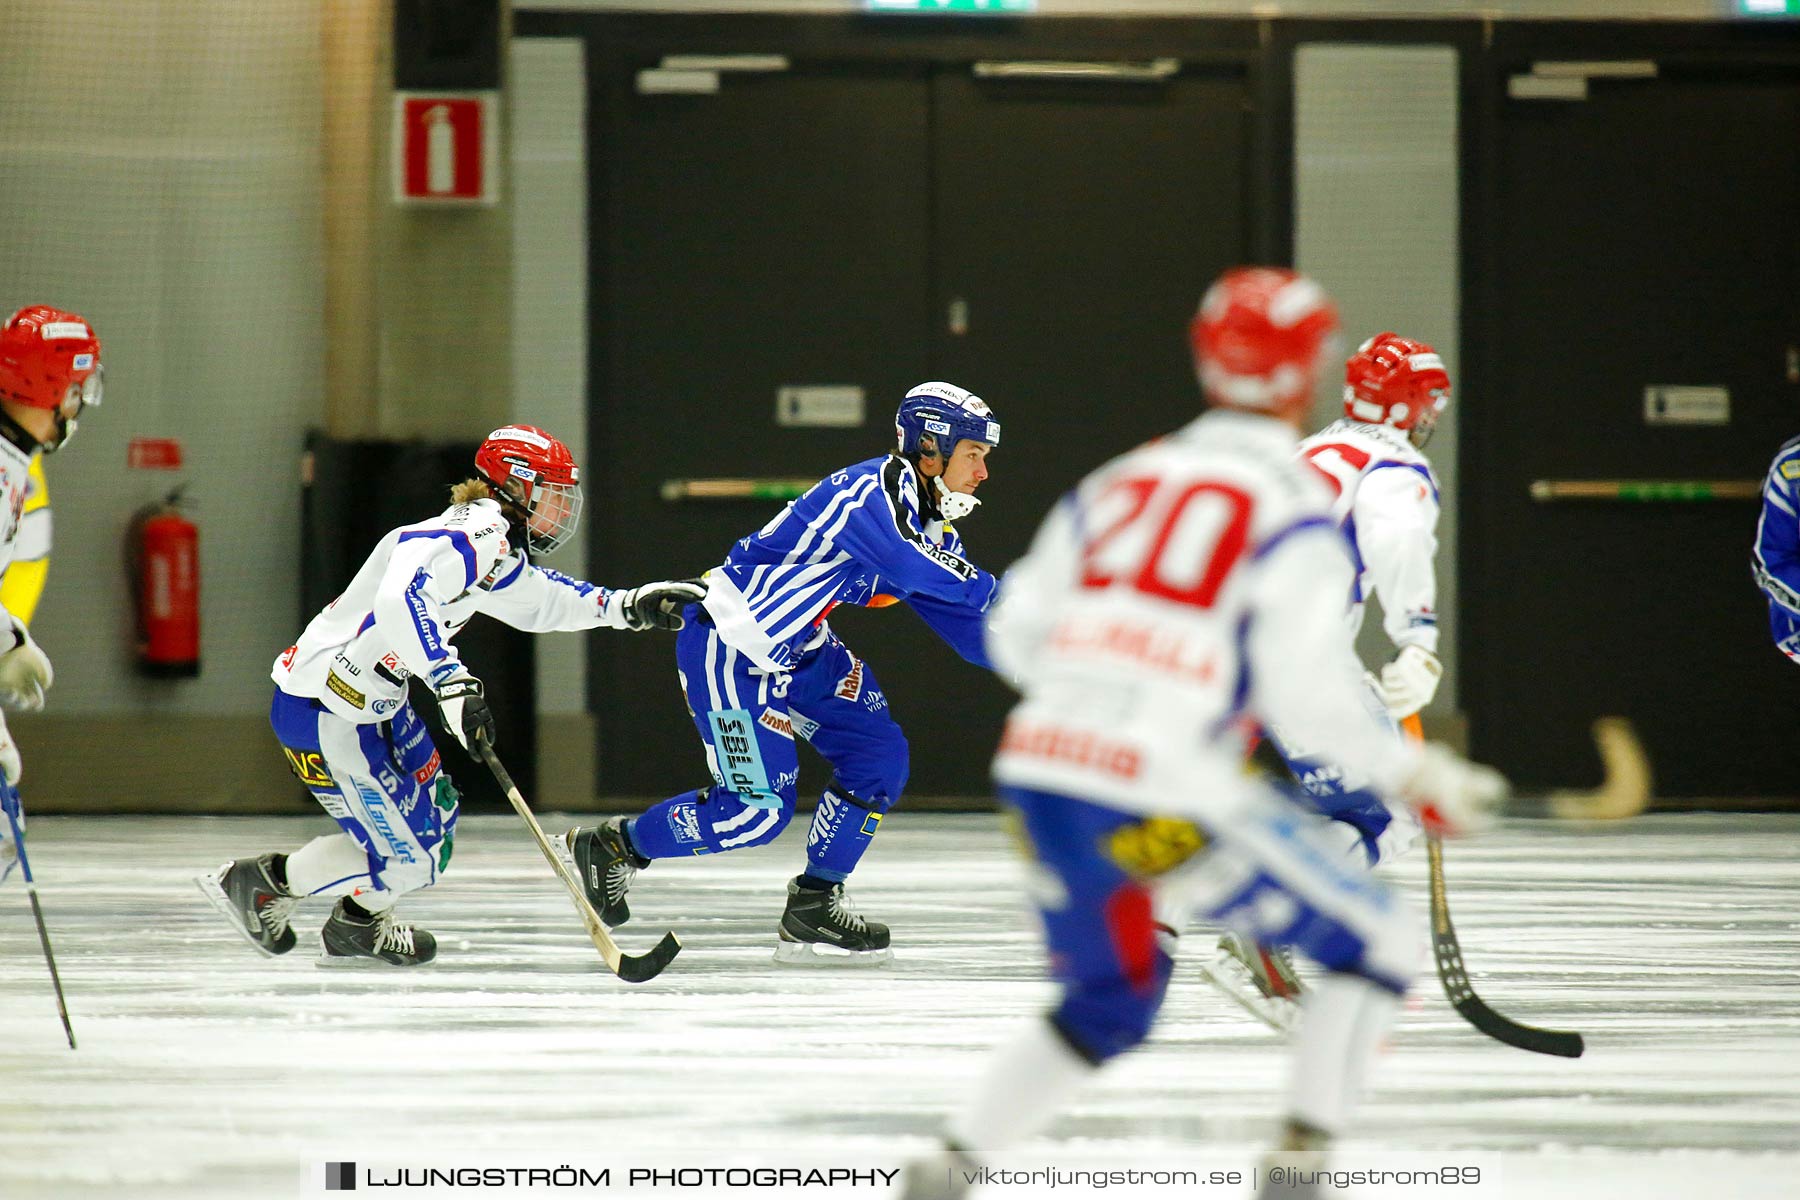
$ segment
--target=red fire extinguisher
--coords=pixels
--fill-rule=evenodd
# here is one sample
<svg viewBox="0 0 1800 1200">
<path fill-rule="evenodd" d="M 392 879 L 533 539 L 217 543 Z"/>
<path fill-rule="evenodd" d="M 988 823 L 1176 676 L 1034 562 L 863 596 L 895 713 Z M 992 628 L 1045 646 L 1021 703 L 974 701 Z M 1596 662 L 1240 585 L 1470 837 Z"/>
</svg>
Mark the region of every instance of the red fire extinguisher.
<svg viewBox="0 0 1800 1200">
<path fill-rule="evenodd" d="M 158 678 L 196 677 L 200 671 L 198 527 L 180 512 L 181 492 L 179 488 L 161 502 L 142 509 L 133 518 L 128 535 L 138 632 L 137 662 L 141 673 Z"/>
</svg>

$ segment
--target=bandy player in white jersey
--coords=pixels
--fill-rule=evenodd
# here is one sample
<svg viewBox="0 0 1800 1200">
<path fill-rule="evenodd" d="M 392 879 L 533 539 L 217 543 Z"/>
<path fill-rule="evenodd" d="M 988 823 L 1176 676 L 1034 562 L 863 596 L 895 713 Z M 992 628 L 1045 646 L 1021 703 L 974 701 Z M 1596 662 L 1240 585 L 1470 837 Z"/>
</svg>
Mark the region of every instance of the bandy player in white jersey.
<svg viewBox="0 0 1800 1200">
<path fill-rule="evenodd" d="M 1038 1132 L 1101 1065 L 1143 1042 L 1163 999 L 1172 961 L 1157 937 L 1153 910 L 1165 892 L 1253 939 L 1298 946 L 1329 973 L 1310 993 L 1297 1043 L 1283 1149 L 1317 1156 L 1341 1128 L 1419 959 L 1423 930 L 1398 895 L 1340 854 L 1290 796 L 1241 769 L 1251 727 L 1276 723 L 1309 730 L 1334 759 L 1360 770 L 1385 796 L 1414 805 L 1432 827 L 1452 833 L 1480 825 L 1504 793 L 1504 780 L 1442 748 L 1393 739 L 1365 708 L 1341 606 L 1352 568 L 1324 483 L 1295 461 L 1297 430 L 1335 314 L 1321 288 L 1290 271 L 1255 268 L 1228 272 L 1205 296 L 1191 331 L 1207 412 L 1185 428 L 1109 463 L 1086 479 L 1047 516 L 1026 557 L 1009 572 L 989 624 L 989 652 L 1024 694 L 1008 720 L 994 768 L 1002 797 L 1034 853 L 1030 873 L 1061 995 L 1051 1011 L 998 1053 L 951 1128 L 944 1153 L 908 1171 L 908 1200 L 942 1200 L 964 1194 L 970 1164 Z"/>
<path fill-rule="evenodd" d="M 98 336 L 81 316 L 48 306 L 35 304 L 15 312 L 0 328 L 0 573 L 11 563 L 17 550 L 31 467 L 41 454 L 57 451 L 74 435 L 82 410 L 101 401 L 103 372 Z M 18 616 L 0 607 L 0 707 L 28 711 L 41 709 L 54 677 L 51 663 Z M 15 787 L 23 771 L 19 751 L 0 716 L 0 803 L 23 828 L 24 813 Z M 10 821 L 0 818 L 0 880 L 9 872 L 16 855 Z"/>
<path fill-rule="evenodd" d="M 1435 565 L 1439 500 L 1438 480 L 1422 450 L 1450 398 L 1451 383 L 1441 359 L 1428 344 L 1386 331 L 1364 342 L 1346 363 L 1343 418 L 1301 442 L 1299 457 L 1321 475 L 1334 494 L 1331 512 L 1349 540 L 1355 569 L 1347 611 L 1352 637 L 1360 629 L 1370 596 L 1379 598 L 1385 631 L 1398 651 L 1371 682 L 1370 706 L 1395 721 L 1410 721 L 1417 736 L 1416 713 L 1432 700 L 1440 680 Z M 1403 810 L 1390 811 L 1362 780 L 1322 754 L 1306 729 L 1271 728 L 1271 738 L 1317 807 L 1354 832 L 1371 866 L 1403 852 L 1416 839 L 1417 826 Z"/>
<path fill-rule="evenodd" d="M 342 828 L 294 852 L 237 859 L 198 881 L 202 890 L 256 948 L 269 955 L 286 954 L 297 942 L 289 920 L 304 897 L 337 898 L 321 932 L 322 963 L 416 965 L 435 957 L 434 936 L 392 918 L 399 897 L 434 883 L 450 861 L 459 802 L 425 726 L 408 701 L 407 679 L 415 675 L 430 686 L 448 731 L 473 752 L 478 738 L 493 746 L 496 730 L 481 684 L 459 657 L 451 639 L 479 612 L 526 631 L 680 628 L 679 609 L 705 595 L 699 583 L 662 582 L 617 592 L 540 567 L 529 560 L 559 548 L 576 532 L 581 502 L 578 468 L 565 444 L 536 427 L 516 425 L 494 430 L 476 451 L 476 477 L 453 487 L 451 506 L 436 517 L 387 532 L 346 588 L 274 662 L 271 723 L 291 769 Z"/>
</svg>

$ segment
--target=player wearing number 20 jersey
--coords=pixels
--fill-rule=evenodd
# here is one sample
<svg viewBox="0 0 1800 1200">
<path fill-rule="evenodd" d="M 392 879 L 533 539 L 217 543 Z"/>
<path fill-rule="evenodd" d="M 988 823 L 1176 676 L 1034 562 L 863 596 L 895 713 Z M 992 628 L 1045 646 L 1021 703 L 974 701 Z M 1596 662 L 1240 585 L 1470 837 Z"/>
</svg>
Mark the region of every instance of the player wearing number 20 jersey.
<svg viewBox="0 0 1800 1200">
<path fill-rule="evenodd" d="M 1249 939 L 1300 948 L 1329 972 L 1304 1010 L 1284 1149 L 1320 1151 L 1341 1124 L 1416 963 L 1418 930 L 1395 895 L 1361 869 L 1348 868 L 1305 813 L 1241 767 L 1248 728 L 1273 721 L 1306 729 L 1330 755 L 1444 828 L 1474 822 L 1500 797 L 1501 780 L 1438 747 L 1422 747 L 1388 736 L 1365 706 L 1342 612 L 1352 567 L 1326 484 L 1295 461 L 1298 428 L 1336 313 L 1319 285 L 1284 269 L 1230 271 L 1205 295 L 1191 331 L 1207 412 L 1180 431 L 1111 462 L 1083 481 L 1043 522 L 1028 554 L 1007 576 L 989 624 L 989 653 L 1024 695 L 1009 717 L 993 770 L 1033 859 L 1030 876 L 1061 994 L 1049 1014 L 999 1052 L 964 1112 L 952 1119 L 944 1153 L 909 1170 L 905 1200 L 952 1200 L 962 1194 L 954 1165 L 1032 1136 L 1100 1064 L 1133 1048 L 1149 1034 L 1173 963 L 1155 931 L 1158 907 L 1195 909 Z"/>
</svg>

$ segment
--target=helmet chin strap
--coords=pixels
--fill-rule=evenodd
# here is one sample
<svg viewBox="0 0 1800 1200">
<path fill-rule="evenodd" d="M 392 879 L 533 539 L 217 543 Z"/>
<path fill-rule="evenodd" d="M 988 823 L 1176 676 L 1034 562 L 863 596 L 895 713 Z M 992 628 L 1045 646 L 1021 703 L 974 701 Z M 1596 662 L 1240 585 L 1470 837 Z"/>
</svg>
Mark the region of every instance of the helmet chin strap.
<svg viewBox="0 0 1800 1200">
<path fill-rule="evenodd" d="M 973 495 L 951 491 L 944 483 L 941 475 L 932 477 L 937 507 L 946 522 L 955 522 L 968 516 L 982 503 Z"/>
</svg>

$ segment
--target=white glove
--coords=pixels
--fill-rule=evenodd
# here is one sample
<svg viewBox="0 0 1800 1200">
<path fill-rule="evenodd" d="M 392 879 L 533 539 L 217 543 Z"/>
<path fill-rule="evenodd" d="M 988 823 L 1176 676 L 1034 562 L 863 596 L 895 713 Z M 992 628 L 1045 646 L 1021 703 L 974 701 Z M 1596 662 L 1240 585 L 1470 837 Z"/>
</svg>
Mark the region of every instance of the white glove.
<svg viewBox="0 0 1800 1200">
<path fill-rule="evenodd" d="M 17 710 L 35 711 L 43 708 L 46 690 L 53 684 L 54 673 L 50 661 L 23 625 L 14 618 L 13 625 L 14 647 L 0 654 L 0 705 Z"/>
<path fill-rule="evenodd" d="M 439 706 L 442 723 L 472 755 L 478 754 L 476 743 L 478 738 L 493 746 L 496 738 L 495 720 L 486 702 L 482 683 L 460 664 L 433 683 L 433 690 Z"/>
<path fill-rule="evenodd" d="M 1491 768 L 1468 761 L 1440 743 L 1425 743 L 1416 767 L 1401 785 L 1400 796 L 1411 806 L 1428 833 L 1455 838 L 1489 829 L 1497 819 L 1497 811 L 1511 788 L 1503 776 Z"/>
<path fill-rule="evenodd" d="M 0 713 L 0 774 L 4 775 L 5 782 L 10 785 L 16 785 L 22 775 L 22 763 L 18 749 L 5 723 L 4 715 Z"/>
<path fill-rule="evenodd" d="M 1437 657 L 1419 645 L 1407 645 L 1382 670 L 1378 688 L 1383 702 L 1394 717 L 1401 718 L 1412 715 L 1429 703 L 1435 694 L 1442 676 L 1442 666 Z"/>
<path fill-rule="evenodd" d="M 702 600 L 706 594 L 706 584 L 700 580 L 650 582 L 615 594 L 616 611 L 627 630 L 644 631 L 652 628 L 670 631 L 679 630 L 686 624 L 681 614 L 686 605 Z"/>
</svg>

